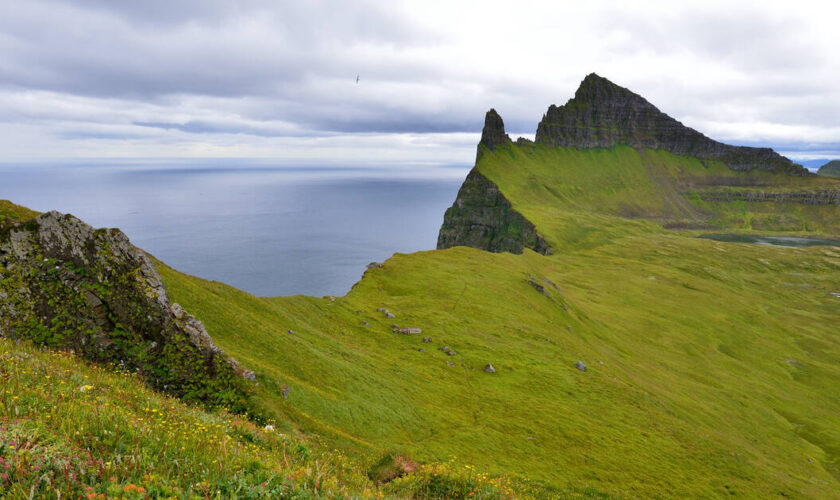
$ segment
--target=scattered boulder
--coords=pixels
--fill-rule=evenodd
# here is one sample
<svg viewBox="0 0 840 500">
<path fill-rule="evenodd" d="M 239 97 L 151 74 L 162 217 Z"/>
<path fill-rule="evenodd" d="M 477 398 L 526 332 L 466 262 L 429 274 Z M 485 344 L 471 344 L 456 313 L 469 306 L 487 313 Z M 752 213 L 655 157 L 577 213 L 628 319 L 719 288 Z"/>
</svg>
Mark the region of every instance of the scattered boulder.
<svg viewBox="0 0 840 500">
<path fill-rule="evenodd" d="M 447 351 L 446 354 L 450 356 L 453 356 L 457 354 L 454 350 L 449 350 L 451 351 Z"/>
<path fill-rule="evenodd" d="M 446 352 L 450 351 L 450 347 L 447 345 L 440 347 L 439 350 Z"/>
<path fill-rule="evenodd" d="M 454 363 L 450 361 L 448 361 L 446 362 L 448 366 L 453 367 L 454 365 Z"/>
<path fill-rule="evenodd" d="M 370 327 L 371 326 L 369 322 L 365 321 L 362 321 L 362 325 L 366 327 Z"/>
<path fill-rule="evenodd" d="M 385 312 L 386 310 L 385 308 L 379 307 L 381 308 L 377 308 L 377 312 Z"/>
<path fill-rule="evenodd" d="M 576 363 L 575 361 L 574 367 L 583 372 L 584 372 L 588 369 L 587 368 L 585 363 L 581 361 L 577 361 Z"/>
<path fill-rule="evenodd" d="M 382 264 L 378 262 L 370 262 L 366 267 L 368 269 L 382 268 Z"/>
<path fill-rule="evenodd" d="M 424 337 L 423 340 L 423 342 L 428 343 L 432 342 L 432 341 L 431 337 Z"/>
<path fill-rule="evenodd" d="M 389 311 L 386 310 L 385 313 L 385 317 L 390 319 L 395 318 L 395 315 Z"/>
<path fill-rule="evenodd" d="M 282 392 L 284 399 L 288 399 L 291 387 L 287 385 L 284 385 L 283 388 Z"/>
<path fill-rule="evenodd" d="M 529 275 L 528 283 L 536 290 L 545 296 L 551 298 L 551 296 L 545 288 L 538 282 L 536 277 L 532 275 Z"/>
<path fill-rule="evenodd" d="M 484 370 L 485 372 L 490 373 L 496 373 L 496 371 L 492 364 L 488 363 L 485 367 Z"/>
<path fill-rule="evenodd" d="M 394 333 L 397 333 L 405 335 L 409 335 L 418 334 L 422 333 L 422 330 L 420 328 L 412 327 L 408 327 L 400 328 L 398 327 L 393 329 Z"/>
<path fill-rule="evenodd" d="M 420 349 L 419 347 L 418 352 L 425 352 L 425 349 L 421 348 Z"/>
</svg>

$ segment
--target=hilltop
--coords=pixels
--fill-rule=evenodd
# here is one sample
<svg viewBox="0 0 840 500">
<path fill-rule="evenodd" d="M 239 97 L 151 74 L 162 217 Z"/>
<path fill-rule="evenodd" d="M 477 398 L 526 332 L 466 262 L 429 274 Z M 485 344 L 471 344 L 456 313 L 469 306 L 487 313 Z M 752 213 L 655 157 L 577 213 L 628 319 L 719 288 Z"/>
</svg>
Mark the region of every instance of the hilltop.
<svg viewBox="0 0 840 500">
<path fill-rule="evenodd" d="M 817 174 L 830 177 L 840 177 L 840 160 L 834 160 L 827 163 L 820 167 Z"/>
<path fill-rule="evenodd" d="M 322 476 L 361 496 L 414 497 L 506 497 L 542 498 L 833 497 L 840 491 L 840 397 L 834 387 L 840 374 L 840 344 L 836 336 L 840 249 L 833 247 L 790 248 L 721 242 L 697 237 L 717 232 L 836 238 L 840 233 L 839 180 L 803 174 L 795 164 L 769 150 L 721 145 L 690 129 L 682 130 L 640 96 L 591 74 L 570 102 L 545 114 L 536 142 L 509 139 L 499 112 L 488 111 L 475 165 L 444 219 L 438 250 L 395 256 L 369 267 L 360 281 L 343 297 L 255 297 L 226 285 L 186 275 L 149 257 L 170 302 L 160 317 L 175 323 L 174 302 L 200 322 L 218 349 L 219 361 L 231 358 L 254 377 L 229 379 L 243 386 L 244 405 L 282 433 L 340 451 L 321 464 L 350 460 L 347 475 L 330 465 Z M 422 469 L 378 489 L 361 473 L 385 455 L 410 456 Z M 14 265 L 31 292 L 66 263 L 15 257 Z M 42 230 L 19 208 L 19 216 L 0 237 L 0 242 L 12 234 L 34 237 Z M 61 331 L 30 313 L 30 327 L 14 335 L 33 337 L 29 331 Z M 146 265 L 142 259 L 120 276 L 133 276 Z M 141 304 L 148 300 L 146 288 L 131 286 Z M 109 435 L 98 432 L 83 443 L 95 445 Z M 99 273 L 81 282 L 106 286 Z M 47 299 L 32 311 L 55 308 Z"/>
</svg>

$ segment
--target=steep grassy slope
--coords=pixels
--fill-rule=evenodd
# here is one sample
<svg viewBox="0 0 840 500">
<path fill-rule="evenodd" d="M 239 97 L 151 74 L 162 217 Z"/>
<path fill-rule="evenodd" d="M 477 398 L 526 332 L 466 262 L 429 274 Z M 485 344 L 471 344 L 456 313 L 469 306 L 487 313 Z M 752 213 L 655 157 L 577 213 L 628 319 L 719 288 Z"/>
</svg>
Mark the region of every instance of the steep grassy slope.
<svg viewBox="0 0 840 500">
<path fill-rule="evenodd" d="M 634 497 L 742 496 L 760 498 L 779 495 L 830 497 L 840 492 L 840 396 L 835 385 L 840 372 L 836 321 L 840 300 L 828 292 L 837 291 L 840 251 L 828 248 L 790 249 L 719 243 L 665 230 L 653 222 L 585 212 L 588 207 L 609 207 L 638 214 L 681 214 L 679 203 L 653 197 L 658 188 L 644 170 L 632 171 L 635 151 L 620 148 L 599 159 L 596 153 L 535 151 L 535 155 L 570 154 L 578 182 L 551 184 L 516 162 L 517 172 L 503 170 L 508 158 L 525 152 L 505 149 L 483 157 L 478 168 L 501 186 L 511 201 L 560 250 L 548 258 L 526 250 L 522 255 L 495 254 L 464 248 L 395 256 L 371 271 L 344 297 L 333 300 L 307 297 L 261 298 L 159 267 L 171 296 L 198 314 L 221 347 L 256 369 L 263 403 L 293 427 L 321 432 L 356 450 L 399 447 L 424 460 L 443 460 L 452 455 L 487 472 L 524 475 L 551 488 Z M 586 183 L 615 178 L 588 169 L 587 157 L 621 177 L 593 192 Z M 399 335 L 390 331 L 392 324 L 423 328 L 422 335 Z M 564 217 L 557 202 L 581 209 Z M 579 359 L 589 367 L 584 373 L 572 366 Z M 458 354 L 450 356 L 437 349 L 445 344 Z M 377 308 L 387 308 L 397 316 L 389 320 Z M 482 370 L 489 362 L 497 369 L 493 375 Z M 698 162 L 678 168 L 706 169 Z M 282 397 L 283 385 L 290 388 L 288 400 Z"/>
<path fill-rule="evenodd" d="M 509 144 L 492 154 L 482 155 L 476 169 L 496 184 L 516 209 L 537 226 L 552 247 L 562 248 L 577 244 L 596 244 L 608 234 L 620 235 L 646 226 L 653 231 L 656 226 L 747 231 L 786 231 L 832 235 L 840 234 L 840 181 L 821 177 L 797 177 L 761 171 L 737 172 L 716 161 L 705 162 L 659 150 L 638 151 L 628 146 L 620 146 L 607 150 L 584 150 L 536 145 Z M 793 194 L 809 193 L 814 200 L 796 198 Z M 750 197 L 749 193 L 765 194 L 765 198 Z M 645 220 L 657 223 L 645 225 Z"/>
<path fill-rule="evenodd" d="M 838 205 L 782 201 L 838 184 L 828 179 L 782 177 L 768 172 L 734 173 L 725 166 L 656 151 L 621 148 L 585 151 L 523 143 L 503 145 L 481 155 L 476 170 L 496 184 L 514 209 L 527 218 L 555 251 L 553 255 L 492 253 L 461 247 L 394 257 L 368 271 L 348 295 L 338 298 L 292 297 L 258 298 L 225 285 L 187 276 L 156 262 L 170 297 L 202 320 L 218 346 L 257 373 L 254 400 L 285 435 L 320 436 L 364 465 L 392 449 L 428 464 L 423 474 L 395 481 L 382 490 L 387 496 L 446 496 L 439 484 L 456 484 L 461 496 L 478 489 L 491 499 L 509 491 L 525 497 L 776 497 L 834 498 L 840 494 L 840 362 L 840 343 L 836 327 L 840 301 L 840 249 L 827 247 L 796 249 L 718 242 L 695 237 L 702 231 L 672 231 L 665 227 L 772 229 L 837 236 Z M 330 484 L 372 493 L 359 472 L 364 466 L 349 465 L 348 479 Z M 393 326 L 423 328 L 418 336 L 393 333 Z M 747 193 L 757 190 L 777 197 L 770 203 Z M 34 385 L 9 397 L 38 393 Z M 588 365 L 585 372 L 573 366 L 579 360 Z"/>
<path fill-rule="evenodd" d="M 472 498 L 501 500 L 520 488 L 504 479 L 488 478 L 469 469 L 457 469 L 447 462 L 418 467 L 413 474 L 380 487 L 367 477 L 369 461 L 360 456 L 350 457 L 317 438 L 281 433 L 272 426 L 261 427 L 242 417 L 223 412 L 211 413 L 149 390 L 137 375 L 117 371 L 114 366 L 85 365 L 70 353 L 50 352 L 0 338 L 0 499 L 120 498 L 125 499 L 164 498 L 200 499 L 205 498 L 296 499 L 333 498 Z"/>
<path fill-rule="evenodd" d="M 26 220 L 36 217 L 39 213 L 30 209 L 14 204 L 7 200 L 0 200 L 0 223 L 7 218 L 15 221 Z"/>
<path fill-rule="evenodd" d="M 820 167 L 818 174 L 824 176 L 838 178 L 840 178 L 840 161 L 835 160 L 827 163 Z"/>
<path fill-rule="evenodd" d="M 156 498 L 198 498 L 221 497 L 276 498 L 281 495 L 310 498 L 322 494 L 329 497 L 352 493 L 372 495 L 371 485 L 346 457 L 314 443 L 309 443 L 258 427 L 246 420 L 223 412 L 210 414 L 148 390 L 136 375 L 116 373 L 113 367 L 87 366 L 66 353 L 46 352 L 0 338 L 0 497 L 5 498 Z"/>
</svg>

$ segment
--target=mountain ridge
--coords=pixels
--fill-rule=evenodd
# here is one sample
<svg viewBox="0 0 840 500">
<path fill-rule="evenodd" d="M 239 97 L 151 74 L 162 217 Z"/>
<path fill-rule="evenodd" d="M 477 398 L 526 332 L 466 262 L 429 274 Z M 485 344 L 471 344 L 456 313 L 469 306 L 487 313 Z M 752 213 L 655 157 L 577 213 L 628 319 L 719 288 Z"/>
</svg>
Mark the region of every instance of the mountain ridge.
<svg viewBox="0 0 840 500">
<path fill-rule="evenodd" d="M 509 186 L 498 184 L 488 165 L 502 162 L 508 165 L 498 173 L 530 164 L 552 165 L 542 174 L 532 173 L 529 181 L 532 189 L 556 193 L 572 180 L 564 171 L 570 166 L 564 162 L 577 155 L 566 155 L 561 151 L 579 151 L 586 154 L 593 171 L 585 175 L 600 184 L 587 187 L 580 185 L 560 197 L 564 204 L 579 205 L 575 198 L 590 196 L 601 186 L 616 184 L 612 189 L 628 190 L 621 178 L 642 174 L 633 182 L 646 184 L 648 201 L 628 198 L 623 206 L 607 210 L 602 206 L 590 206 L 591 210 L 640 219 L 656 220 L 664 227 L 705 228 L 723 228 L 734 225 L 749 226 L 752 219 L 739 220 L 732 212 L 737 203 L 747 203 L 758 209 L 756 228 L 790 230 L 798 225 L 807 230 L 807 217 L 779 213 L 768 201 L 795 213 L 801 205 L 836 206 L 840 201 L 840 190 L 837 186 L 820 184 L 816 176 L 771 149 L 728 145 L 713 140 L 663 113 L 641 96 L 593 73 L 582 81 L 574 96 L 563 106 L 550 106 L 538 125 L 535 141 L 522 140 L 512 141 L 505 131 L 503 119 L 495 109 L 487 111 L 474 167 L 466 178 L 452 206 L 446 211 L 437 244 L 438 250 L 463 245 L 494 252 L 508 251 L 519 253 L 524 247 L 545 255 L 554 251 L 529 217 L 510 199 Z M 605 161 L 623 148 L 636 151 L 617 153 L 626 163 L 607 178 L 597 172 L 606 168 L 593 157 L 601 155 Z M 534 164 L 534 158 L 541 156 L 545 158 Z M 554 179 L 549 183 L 543 174 Z"/>
<path fill-rule="evenodd" d="M 740 171 L 757 169 L 781 172 L 793 175 L 810 175 L 807 169 L 778 154 L 771 149 L 729 145 L 713 140 L 662 112 L 643 97 L 592 72 L 582 81 L 573 98 L 563 106 L 550 105 L 537 127 L 535 142 L 539 144 L 574 147 L 583 149 L 600 148 L 611 148 L 620 144 L 627 144 L 637 148 L 664 149 L 676 154 L 692 156 L 705 160 L 721 160 L 734 170 Z"/>
</svg>

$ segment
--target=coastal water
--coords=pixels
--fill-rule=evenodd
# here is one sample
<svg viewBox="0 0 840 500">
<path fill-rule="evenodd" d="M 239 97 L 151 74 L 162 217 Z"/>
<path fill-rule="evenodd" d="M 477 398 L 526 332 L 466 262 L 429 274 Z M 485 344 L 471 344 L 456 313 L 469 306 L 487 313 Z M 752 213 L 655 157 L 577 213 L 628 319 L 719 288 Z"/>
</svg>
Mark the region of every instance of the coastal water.
<svg viewBox="0 0 840 500">
<path fill-rule="evenodd" d="M 469 167 L 431 168 L 425 167 L 397 170 L 310 166 L 296 167 L 216 162 L 209 165 L 197 162 L 163 163 L 130 163 L 86 165 L 0 165 L 0 197 L 39 211 L 54 210 L 73 214 L 96 227 L 120 227 L 135 244 L 178 270 L 204 278 L 220 281 L 260 296 L 303 294 L 312 295 L 344 295 L 361 276 L 368 262 L 385 260 L 394 253 L 434 249 L 444 210 L 451 204 Z"/>
</svg>

